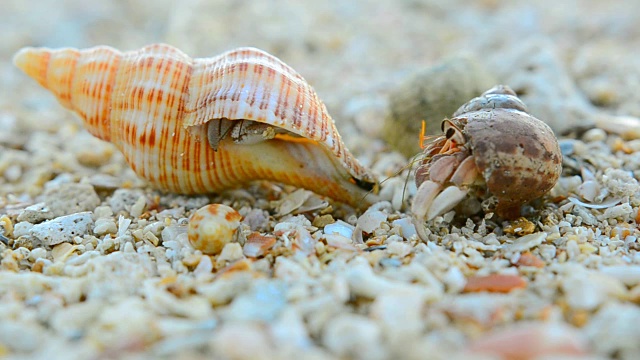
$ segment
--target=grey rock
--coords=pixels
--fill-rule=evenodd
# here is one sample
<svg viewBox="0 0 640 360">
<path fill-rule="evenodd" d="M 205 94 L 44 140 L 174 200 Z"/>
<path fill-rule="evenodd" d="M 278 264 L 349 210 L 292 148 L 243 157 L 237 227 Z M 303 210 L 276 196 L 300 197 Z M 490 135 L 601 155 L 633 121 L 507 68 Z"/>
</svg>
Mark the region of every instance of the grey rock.
<svg viewBox="0 0 640 360">
<path fill-rule="evenodd" d="M 18 215 L 17 220 L 21 222 L 26 222 L 34 224 L 39 223 L 45 220 L 49 220 L 55 217 L 53 213 L 46 204 L 45 202 L 41 202 L 27 207 Z"/>
<path fill-rule="evenodd" d="M 527 106 L 531 114 L 548 124 L 558 136 L 573 131 L 592 128 L 596 122 L 593 116 L 594 107 L 579 89 L 573 80 L 552 43 L 548 40 L 540 38 L 518 44 L 505 51 L 501 51 L 492 58 L 490 67 L 496 71 L 501 83 L 509 85 Z"/>
<path fill-rule="evenodd" d="M 114 212 L 117 213 L 124 210 L 129 211 L 139 198 L 145 194 L 140 190 L 120 189 L 115 191 L 113 195 L 109 200 L 109 204 Z"/>
<path fill-rule="evenodd" d="M 392 148 L 410 157 L 416 154 L 421 150 L 419 146 L 419 137 L 422 119 L 426 121 L 426 133 L 432 135 L 441 133 L 440 123 L 443 119 L 449 117 L 462 105 L 469 100 L 477 96 L 497 83 L 496 78 L 473 57 L 469 55 L 462 55 L 444 61 L 436 65 L 414 73 L 390 92 L 389 97 L 389 110 L 386 117 L 382 133 L 384 138 Z"/>
<path fill-rule="evenodd" d="M 68 183 L 63 183 L 58 186 L 47 190 L 44 194 L 44 202 L 32 205 L 24 209 L 18 216 L 17 221 L 26 221 L 35 224 L 62 216 L 87 211 L 91 211 L 100 204 L 100 199 L 92 186 L 88 184 Z"/>
<path fill-rule="evenodd" d="M 91 212 L 83 212 L 59 217 L 33 226 L 30 231 L 30 235 L 34 236 L 48 246 L 53 246 L 63 242 L 72 242 L 74 237 L 84 235 L 93 227 L 93 222 Z"/>
<path fill-rule="evenodd" d="M 92 211 L 101 203 L 100 199 L 92 186 L 88 184 L 74 183 L 65 183 L 57 187 L 50 189 L 45 192 L 45 202 L 56 218 L 57 217 L 87 211 Z"/>
</svg>

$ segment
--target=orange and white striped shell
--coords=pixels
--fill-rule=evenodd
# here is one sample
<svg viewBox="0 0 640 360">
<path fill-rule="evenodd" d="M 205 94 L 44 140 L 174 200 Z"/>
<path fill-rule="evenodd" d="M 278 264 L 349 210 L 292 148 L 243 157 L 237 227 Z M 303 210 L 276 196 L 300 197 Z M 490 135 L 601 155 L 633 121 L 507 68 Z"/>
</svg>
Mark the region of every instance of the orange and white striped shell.
<svg viewBox="0 0 640 360">
<path fill-rule="evenodd" d="M 344 145 L 331 117 L 313 89 L 296 71 L 272 55 L 254 48 L 239 48 L 212 58 L 191 58 L 177 49 L 165 44 L 154 44 L 136 51 L 124 52 L 104 46 L 82 50 L 72 49 L 24 48 L 15 55 L 14 64 L 52 92 L 63 106 L 79 115 L 88 131 L 96 137 L 111 142 L 121 150 L 130 166 L 142 177 L 158 188 L 185 194 L 217 192 L 229 188 L 237 187 L 253 180 L 271 180 L 305 188 L 353 205 L 361 205 L 368 192 L 377 185 L 371 173 L 360 164 Z M 230 120 L 255 122 L 269 125 L 278 130 L 265 140 L 250 144 L 234 141 L 229 136 L 221 137 L 215 145 L 208 143 L 208 127 Z"/>
</svg>

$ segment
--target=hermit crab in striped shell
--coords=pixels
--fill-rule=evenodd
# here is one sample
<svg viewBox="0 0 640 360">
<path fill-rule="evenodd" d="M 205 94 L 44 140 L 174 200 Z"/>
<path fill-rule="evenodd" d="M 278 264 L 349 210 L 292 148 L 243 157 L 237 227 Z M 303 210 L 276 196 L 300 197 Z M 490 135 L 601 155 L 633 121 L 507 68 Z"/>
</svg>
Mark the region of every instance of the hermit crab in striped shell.
<svg viewBox="0 0 640 360">
<path fill-rule="evenodd" d="M 498 85 L 460 107 L 450 119 L 445 119 L 441 124 L 444 135 L 427 140 L 422 159 L 416 171 L 415 178 L 418 189 L 411 208 L 418 233 L 426 241 L 425 222 L 449 211 L 469 197 L 498 200 L 494 210 L 501 218 L 510 219 L 518 217 L 522 205 L 547 193 L 556 183 L 561 173 L 562 157 L 558 142 L 550 127 L 528 113 L 525 105 L 508 86 Z"/>
<path fill-rule="evenodd" d="M 332 119 L 314 90 L 297 72 L 274 56 L 254 48 L 239 48 L 211 58 L 191 58 L 179 50 L 166 44 L 154 44 L 136 51 L 122 52 L 110 47 L 102 46 L 82 50 L 72 49 L 24 48 L 15 55 L 14 64 L 53 93 L 64 107 L 79 115 L 88 131 L 96 137 L 111 142 L 122 151 L 126 160 L 136 173 L 158 188 L 184 194 L 209 193 L 241 186 L 252 180 L 270 180 L 305 188 L 354 206 L 364 207 L 377 198 L 370 190 L 377 189 L 377 183 L 371 172 L 360 164 L 344 145 Z"/>
</svg>

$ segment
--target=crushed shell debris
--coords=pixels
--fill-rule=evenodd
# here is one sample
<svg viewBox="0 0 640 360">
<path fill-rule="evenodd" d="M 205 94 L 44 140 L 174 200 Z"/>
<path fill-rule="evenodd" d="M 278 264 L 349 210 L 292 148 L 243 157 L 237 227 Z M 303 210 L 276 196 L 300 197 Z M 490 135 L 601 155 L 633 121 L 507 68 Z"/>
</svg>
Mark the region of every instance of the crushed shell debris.
<svg viewBox="0 0 640 360">
<path fill-rule="evenodd" d="M 104 21 L 74 21 L 87 7 L 74 0 L 46 13 L 51 21 L 5 18 L 7 40 L 0 45 L 0 54 L 7 60 L 25 39 L 42 44 L 52 43 L 51 35 L 36 35 L 50 23 L 56 23 L 55 43 L 97 43 L 95 36 L 124 49 L 147 39 L 139 29 L 166 29 L 166 37 L 193 54 L 228 48 L 230 43 L 260 43 L 307 75 L 340 123 L 341 143 L 331 121 L 307 134 L 292 125 L 286 130 L 240 125 L 228 137 L 220 136 L 227 121 L 200 133 L 201 143 L 191 142 L 183 125 L 173 121 L 154 135 L 134 124 L 148 151 L 153 139 L 179 138 L 164 154 L 175 165 L 165 174 L 154 172 L 157 153 L 129 147 L 140 140 L 130 126 L 114 127 L 111 140 L 129 134 L 123 141 L 101 142 L 7 62 L 0 63 L 3 85 L 10 90 L 0 101 L 0 358 L 169 358 L 286 359 L 493 358 L 512 359 L 554 358 L 639 359 L 640 247 L 640 164 L 638 62 L 628 51 L 640 46 L 636 38 L 638 2 L 613 0 L 610 12 L 594 0 L 582 8 L 556 6 L 551 16 L 542 16 L 553 2 L 516 1 L 498 6 L 482 2 L 467 6 L 439 5 L 436 12 L 395 1 L 374 9 L 367 2 L 354 0 L 368 17 L 343 16 L 356 12 L 328 1 L 283 8 L 276 3 L 240 2 L 220 14 L 220 1 L 203 1 L 175 9 L 175 15 L 145 18 L 146 6 L 131 6 L 123 18 L 103 5 Z M 415 227 L 409 206 L 419 190 L 407 159 L 380 140 L 387 111 L 421 99 L 438 99 L 466 85 L 402 86 L 401 76 L 410 76 L 404 84 L 419 84 L 421 77 L 410 79 L 411 70 L 441 61 L 440 56 L 461 49 L 477 54 L 493 77 L 512 87 L 534 115 L 558 133 L 563 170 L 550 193 L 519 208 L 522 218 L 507 221 L 492 211 L 496 203 L 462 200 L 461 206 L 435 215 L 423 230 Z M 282 172 L 244 174 L 232 165 L 229 149 L 251 157 L 250 149 L 267 152 Z M 208 185 L 198 176 L 172 177 L 197 163 L 191 161 L 197 148 L 216 161 L 217 177 Z M 321 167 L 338 176 L 339 187 L 323 188 L 309 181 L 324 173 L 290 171 L 290 164 L 304 165 L 317 154 L 325 159 Z M 262 51 L 246 50 L 248 70 L 234 73 L 239 76 L 256 75 L 258 59 L 299 81 L 297 72 Z M 177 188 L 205 188 L 213 194 L 187 196 L 155 190 L 135 172 Z M 155 66 L 170 53 L 179 59 L 171 63 L 212 61 L 189 58 L 171 47 L 146 47 Z M 135 92 L 156 95 L 135 104 L 144 108 L 173 93 L 171 85 L 159 90 L 142 81 Z M 329 114 L 306 82 L 300 84 L 309 96 L 305 114 Z M 262 27 L 259 34 L 231 24 L 248 11 Z M 33 13 L 28 2 L 10 1 L 5 4 L 17 14 Z M 140 51 L 120 53 L 97 47 L 97 54 L 133 59 Z M 373 198 L 361 187 L 389 177 Z M 116 21 L 128 39 L 112 39 L 111 22 Z M 291 19 L 309 30 L 281 32 Z M 406 103 L 384 101 L 397 87 Z M 266 103 L 275 105 L 285 86 L 281 83 Z M 580 47 L 558 47 L 549 34 Z M 236 177 L 278 180 L 243 183 L 234 182 Z M 522 22 L 522 5 L 535 10 Z M 418 144 L 418 134 L 409 134 L 406 144 Z M 80 58 L 88 53 L 66 50 L 62 53 Z M 303 151 L 302 157 L 287 155 L 286 148 Z M 616 28 L 603 41 L 601 29 Z M 306 7 L 326 16 L 310 17 Z M 216 59 L 233 60 L 234 51 Z M 481 29 L 472 36 L 465 35 L 469 28 Z M 250 146 L 245 142 L 274 137 Z M 261 167 L 253 161 L 241 169 Z M 216 103 L 222 112 L 234 108 Z M 230 87 L 230 96 L 243 92 Z M 340 199 L 361 209 L 341 205 Z M 468 206 L 473 215 L 459 211 Z M 71 73 L 48 71 L 65 77 Z"/>
</svg>

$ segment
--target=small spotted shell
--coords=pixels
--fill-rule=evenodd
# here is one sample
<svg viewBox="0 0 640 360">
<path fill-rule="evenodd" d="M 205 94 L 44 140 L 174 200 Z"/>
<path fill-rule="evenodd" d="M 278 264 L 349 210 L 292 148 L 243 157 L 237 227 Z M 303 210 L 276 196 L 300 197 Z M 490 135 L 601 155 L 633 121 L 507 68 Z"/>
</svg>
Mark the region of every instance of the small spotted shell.
<svg viewBox="0 0 640 360">
<path fill-rule="evenodd" d="M 220 253 L 226 244 L 233 241 L 242 217 L 237 211 L 228 206 L 220 204 L 211 204 L 198 209 L 190 218 L 187 232 L 189 241 L 195 249 L 200 250 L 205 254 L 211 255 L 215 255 Z"/>
<path fill-rule="evenodd" d="M 296 71 L 272 55 L 254 48 L 239 48 L 212 58 L 191 58 L 177 49 L 165 44 L 154 44 L 138 50 L 124 53 L 110 47 L 102 46 L 82 50 L 72 49 L 24 48 L 14 56 L 14 64 L 53 93 L 64 107 L 79 115 L 89 132 L 99 138 L 111 142 L 121 150 L 130 166 L 142 177 L 158 188 L 186 194 L 215 192 L 239 186 L 251 180 L 271 180 L 302 187 L 359 207 L 368 203 L 362 199 L 377 185 L 372 174 L 357 161 L 344 145 L 331 117 L 313 89 Z M 215 143 L 207 144 L 212 129 L 220 129 L 230 121 L 263 124 L 265 139 L 252 144 L 235 141 L 224 131 Z"/>
</svg>

